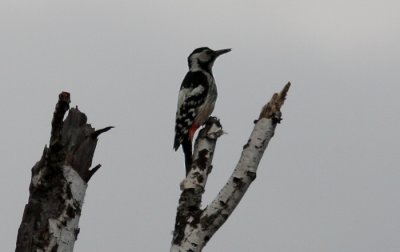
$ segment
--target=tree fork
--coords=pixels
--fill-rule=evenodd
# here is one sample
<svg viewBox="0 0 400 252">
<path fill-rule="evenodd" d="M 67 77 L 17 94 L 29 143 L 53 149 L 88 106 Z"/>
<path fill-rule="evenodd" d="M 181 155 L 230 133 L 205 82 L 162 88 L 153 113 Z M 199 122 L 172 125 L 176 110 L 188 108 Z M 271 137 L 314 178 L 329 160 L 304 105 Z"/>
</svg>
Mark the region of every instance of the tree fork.
<svg viewBox="0 0 400 252">
<path fill-rule="evenodd" d="M 111 129 L 112 127 L 96 130 L 87 123 L 87 116 L 76 108 L 69 109 L 70 93 L 62 92 L 56 105 L 51 125 L 52 125 L 49 147 L 45 146 L 41 159 L 32 168 L 31 182 L 29 188 L 30 193 L 28 202 L 25 206 L 21 224 L 18 231 L 16 246 L 16 252 L 41 251 L 56 251 L 69 252 L 73 251 L 74 244 L 80 230 L 78 226 L 88 182 L 92 176 L 102 165 L 98 165 L 90 170 L 94 153 L 99 135 Z M 65 113 L 70 110 L 65 120 L 63 120 Z"/>
<path fill-rule="evenodd" d="M 232 213 L 244 195 L 250 185 L 255 179 L 258 166 L 271 138 L 273 137 L 277 124 L 281 122 L 281 108 L 285 100 L 291 84 L 289 82 L 284 87 L 281 92 L 274 94 L 271 99 L 262 109 L 258 119 L 254 121 L 255 125 L 247 143 L 244 145 L 242 153 L 238 163 L 233 171 L 231 176 L 212 202 L 206 208 L 201 209 L 202 196 L 204 192 L 207 179 L 212 167 L 212 159 L 214 152 L 217 138 L 222 135 L 223 131 L 219 121 L 212 119 L 208 121 L 205 128 L 200 131 L 194 148 L 192 168 L 187 176 L 181 184 L 182 191 L 178 206 L 174 234 L 171 247 L 170 252 L 200 252 L 215 233 L 225 222 Z"/>
</svg>

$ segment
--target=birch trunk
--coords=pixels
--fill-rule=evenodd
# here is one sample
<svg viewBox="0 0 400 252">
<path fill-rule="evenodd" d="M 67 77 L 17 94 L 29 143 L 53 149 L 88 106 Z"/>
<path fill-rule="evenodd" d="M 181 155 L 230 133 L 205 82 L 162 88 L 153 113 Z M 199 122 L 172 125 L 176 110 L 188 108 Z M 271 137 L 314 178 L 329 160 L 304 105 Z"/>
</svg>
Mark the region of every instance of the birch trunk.
<svg viewBox="0 0 400 252">
<path fill-rule="evenodd" d="M 73 251 L 74 244 L 80 230 L 78 226 L 88 182 L 93 174 L 99 169 L 100 165 L 90 169 L 97 142 L 97 137 L 102 133 L 110 129 L 109 127 L 96 131 L 87 123 L 87 116 L 75 108 L 69 109 L 70 97 L 69 93 L 63 91 L 59 96 L 59 100 L 56 106 L 52 121 L 52 129 L 49 147 L 45 146 L 41 159 L 34 165 L 29 190 L 30 194 L 28 202 L 25 207 L 21 224 L 18 231 L 16 246 L 16 252 L 26 252 L 30 251 L 39 252 L 55 251 L 60 252 L 69 252 Z M 68 117 L 63 122 L 64 114 L 69 110 Z"/>
</svg>

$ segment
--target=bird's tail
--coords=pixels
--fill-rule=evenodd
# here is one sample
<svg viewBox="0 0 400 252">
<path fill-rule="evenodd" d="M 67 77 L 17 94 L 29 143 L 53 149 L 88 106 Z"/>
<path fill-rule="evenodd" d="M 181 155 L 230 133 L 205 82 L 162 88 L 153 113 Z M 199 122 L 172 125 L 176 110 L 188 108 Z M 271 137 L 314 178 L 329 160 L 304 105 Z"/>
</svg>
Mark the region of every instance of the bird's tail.
<svg viewBox="0 0 400 252">
<path fill-rule="evenodd" d="M 177 134 L 175 134 L 174 143 L 173 147 L 176 152 L 179 147 L 181 143 L 181 140 Z"/>
<path fill-rule="evenodd" d="M 186 176 L 188 174 L 191 168 L 192 160 L 192 143 L 189 139 L 185 138 L 182 142 L 182 148 L 184 153 L 185 159 Z"/>
</svg>

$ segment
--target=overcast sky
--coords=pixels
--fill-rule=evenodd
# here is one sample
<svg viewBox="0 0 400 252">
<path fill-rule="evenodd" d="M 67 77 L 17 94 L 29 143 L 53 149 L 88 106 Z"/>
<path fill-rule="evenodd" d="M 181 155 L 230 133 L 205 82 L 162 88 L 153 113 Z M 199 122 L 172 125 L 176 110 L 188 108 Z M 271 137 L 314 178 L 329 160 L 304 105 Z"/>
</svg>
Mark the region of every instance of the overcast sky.
<svg viewBox="0 0 400 252">
<path fill-rule="evenodd" d="M 44 146 L 49 141 L 51 116 L 60 91 L 70 91 L 72 103 L 88 115 L 89 122 L 96 128 L 114 125 L 115 129 L 101 136 L 95 155 L 94 165 L 100 162 L 103 166 L 90 181 L 80 223 L 81 231 L 75 246 L 76 252 L 99 251 L 169 251 L 181 181 L 184 174 L 183 154 L 172 150 L 177 96 L 180 84 L 187 69 L 187 57 L 192 50 L 203 45 L 214 49 L 233 48 L 232 52 L 218 58 L 214 68 L 219 94 L 214 114 L 220 118 L 227 134 L 218 140 L 213 172 L 210 176 L 203 204 L 207 204 L 224 184 L 236 163 L 262 105 L 289 80 L 293 83 L 283 110 L 283 119 L 262 160 L 257 178 L 236 210 L 205 248 L 206 252 L 237 251 L 311 252 L 400 251 L 400 172 L 399 168 L 400 108 L 399 94 L 400 50 L 400 5 L 398 1 L 343 0 L 333 1 L 268 1 L 264 0 L 178 1 L 97 1 L 0 0 L 0 110 L 2 121 L 0 150 L 2 162 L 0 173 L 0 251 L 13 251 L 24 206 L 27 202 L 31 168 L 40 158 Z"/>
</svg>

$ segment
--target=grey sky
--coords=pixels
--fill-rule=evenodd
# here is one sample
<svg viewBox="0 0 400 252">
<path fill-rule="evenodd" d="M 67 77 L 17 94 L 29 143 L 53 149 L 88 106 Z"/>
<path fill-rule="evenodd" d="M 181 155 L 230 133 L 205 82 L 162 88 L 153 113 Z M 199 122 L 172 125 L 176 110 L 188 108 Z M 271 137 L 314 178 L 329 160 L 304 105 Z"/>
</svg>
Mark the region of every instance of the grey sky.
<svg viewBox="0 0 400 252">
<path fill-rule="evenodd" d="M 399 146 L 400 110 L 398 77 L 400 66 L 400 4 L 396 1 L 232 1 L 47 1 L 21 1 L 1 0 L 0 6 L 0 108 L 2 123 L 0 150 L 3 166 L 0 170 L 0 195 L 3 201 L 0 207 L 0 241 L 2 251 L 13 251 L 24 205 L 27 201 L 31 167 L 38 160 L 50 134 L 50 121 L 58 93 L 63 90 L 71 92 L 73 106 L 78 105 L 96 128 L 113 125 L 115 129 L 101 137 L 93 162 L 104 164 L 89 184 L 80 225 L 81 229 L 75 251 L 167 251 L 170 244 L 179 193 L 179 184 L 184 175 L 183 154 L 172 150 L 174 121 L 178 89 L 187 68 L 186 57 L 195 47 L 208 46 L 214 49 L 233 48 L 232 52 L 218 59 L 214 68 L 219 94 L 214 114 L 220 118 L 227 134 L 219 140 L 204 203 L 208 202 L 225 182 L 236 163 L 262 105 L 289 80 L 293 84 L 283 111 L 283 123 L 279 125 L 260 166 L 258 177 L 232 216 L 207 245 L 206 251 L 344 252 L 351 251 L 397 251 L 400 247 L 400 193 Z"/>
</svg>

